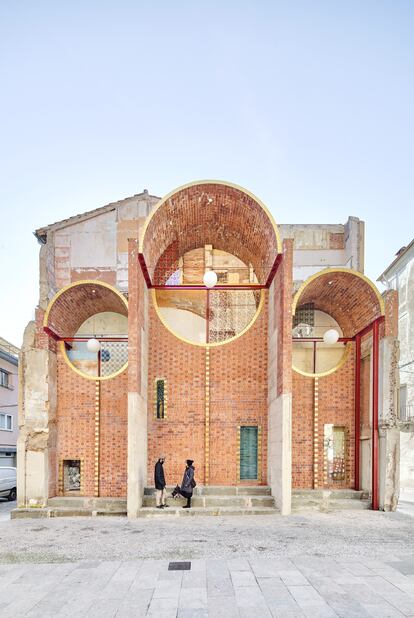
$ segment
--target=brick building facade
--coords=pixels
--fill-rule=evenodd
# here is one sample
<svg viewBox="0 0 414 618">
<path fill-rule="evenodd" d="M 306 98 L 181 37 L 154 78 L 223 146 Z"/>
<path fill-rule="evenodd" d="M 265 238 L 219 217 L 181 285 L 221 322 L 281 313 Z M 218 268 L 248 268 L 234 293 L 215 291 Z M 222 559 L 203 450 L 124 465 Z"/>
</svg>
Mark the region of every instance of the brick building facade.
<svg viewBox="0 0 414 618">
<path fill-rule="evenodd" d="M 374 508 L 395 509 L 398 492 L 398 444 L 395 406 L 397 345 L 392 294 L 383 298 L 363 273 L 363 222 L 351 217 L 345 225 L 277 225 L 265 207 L 253 194 L 230 183 L 207 181 L 188 184 L 160 200 L 146 192 L 35 231 L 40 250 L 40 296 L 35 321 L 27 326 L 22 351 L 18 497 L 20 507 L 44 506 L 51 497 L 62 495 L 127 498 L 130 517 L 139 515 L 145 486 L 152 484 L 154 462 L 162 452 L 167 457 L 168 481 L 179 481 L 185 459 L 194 459 L 199 486 L 269 485 L 279 511 L 290 513 L 292 489 L 357 488 L 371 493 Z M 328 345 L 322 338 L 328 328 L 337 330 L 339 340 Z M 207 271 L 215 271 L 218 283 L 209 289 L 202 278 Z M 99 350 L 90 349 L 90 340 L 99 341 Z"/>
</svg>

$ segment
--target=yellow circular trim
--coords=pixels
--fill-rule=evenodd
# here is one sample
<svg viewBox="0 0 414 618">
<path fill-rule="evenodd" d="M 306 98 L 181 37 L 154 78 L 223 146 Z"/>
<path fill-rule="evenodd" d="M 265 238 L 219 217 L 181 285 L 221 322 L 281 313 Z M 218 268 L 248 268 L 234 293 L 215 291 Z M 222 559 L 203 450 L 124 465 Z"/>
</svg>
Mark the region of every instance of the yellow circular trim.
<svg viewBox="0 0 414 618">
<path fill-rule="evenodd" d="M 266 214 L 273 228 L 276 237 L 277 245 L 277 253 L 282 253 L 282 244 L 279 230 L 272 214 L 262 201 L 252 193 L 239 185 L 225 181 L 219 180 L 198 180 L 182 185 L 170 192 L 164 197 L 160 201 L 145 222 L 142 232 L 140 235 L 139 252 L 142 253 L 144 242 L 146 232 L 150 222 L 158 210 L 162 207 L 165 202 L 177 193 L 185 189 L 199 185 L 208 184 L 216 184 L 230 187 L 240 191 L 255 201 L 263 210 Z"/>
<path fill-rule="evenodd" d="M 43 322 L 43 326 L 48 326 L 49 314 L 54 304 L 62 294 L 63 294 L 68 290 L 81 285 L 93 285 L 103 287 L 115 293 L 123 302 L 128 311 L 128 301 L 117 289 L 108 283 L 95 280 L 81 280 L 67 285 L 60 289 L 51 300 L 46 310 Z M 82 372 L 72 364 L 67 355 L 64 341 L 60 341 L 60 344 L 63 357 L 67 365 L 76 373 L 80 376 L 86 379 L 96 381 L 103 381 L 114 378 L 122 373 L 128 366 L 128 361 L 116 372 L 108 376 L 91 376 Z"/>
<path fill-rule="evenodd" d="M 261 293 L 259 305 L 250 323 L 239 333 L 233 337 L 223 342 L 207 343 L 200 343 L 189 340 L 175 333 L 173 329 L 169 326 L 161 314 L 158 305 L 156 297 L 156 289 L 151 289 L 153 305 L 159 319 L 165 328 L 176 338 L 187 344 L 209 349 L 209 348 L 216 347 L 230 343 L 241 337 L 243 335 L 253 326 L 261 312 L 265 298 L 265 290 L 261 289 Z"/>
<path fill-rule="evenodd" d="M 43 327 L 48 326 L 48 321 L 50 312 L 54 304 L 62 294 L 63 294 L 68 290 L 81 285 L 94 285 L 102 287 L 108 289 L 114 293 L 123 301 L 128 311 L 128 302 L 126 298 L 116 288 L 111 285 L 107 283 L 95 280 L 81 280 L 76 282 L 69 284 L 60 289 L 54 296 L 49 303 L 45 313 L 43 323 Z"/>
<path fill-rule="evenodd" d="M 61 351 L 64 359 L 67 365 L 76 373 L 80 376 L 86 379 L 99 382 L 108 380 L 116 377 L 126 370 L 128 366 L 128 360 L 120 369 L 108 376 L 92 376 L 84 373 L 73 365 L 67 355 L 67 352 L 65 347 L 65 343 L 62 339 L 60 342 Z"/>
<path fill-rule="evenodd" d="M 303 292 L 308 285 L 321 276 L 332 273 L 348 273 L 361 279 L 370 286 L 376 295 L 380 306 L 381 315 L 385 315 L 385 303 L 379 291 L 373 282 L 363 274 L 357 271 L 351 269 L 338 267 L 330 267 L 316 273 L 305 280 L 299 288 L 295 295 L 292 306 L 292 315 L 295 315 L 297 305 Z"/>
<path fill-rule="evenodd" d="M 306 377 L 319 378 L 327 376 L 334 373 L 338 370 L 344 365 L 348 358 L 352 347 L 352 343 L 348 342 L 345 347 L 345 349 L 342 357 L 338 364 L 331 369 L 324 372 L 314 373 L 306 372 L 295 367 L 292 362 L 292 369 L 297 373 Z M 299 341 L 306 342 L 306 339 L 302 339 Z"/>
</svg>

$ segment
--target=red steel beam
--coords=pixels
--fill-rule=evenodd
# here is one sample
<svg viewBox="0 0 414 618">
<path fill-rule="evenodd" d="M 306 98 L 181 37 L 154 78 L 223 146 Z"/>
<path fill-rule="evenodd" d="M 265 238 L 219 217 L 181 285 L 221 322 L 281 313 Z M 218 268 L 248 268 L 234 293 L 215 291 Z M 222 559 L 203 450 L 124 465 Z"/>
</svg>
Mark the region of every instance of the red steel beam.
<svg viewBox="0 0 414 618">
<path fill-rule="evenodd" d="M 282 254 L 278 253 L 275 259 L 272 267 L 270 271 L 264 287 L 269 288 L 275 276 L 282 258 Z"/>
<path fill-rule="evenodd" d="M 201 284 L 187 285 L 177 285 L 152 285 L 151 287 L 156 290 L 176 290 L 174 289 L 183 290 L 208 290 L 212 291 L 217 290 L 257 290 L 266 289 L 266 285 L 254 284 L 247 284 L 231 285 L 223 284 L 215 285 L 214 288 L 209 288 Z"/>
<path fill-rule="evenodd" d="M 361 412 L 360 399 L 361 389 L 360 391 L 361 369 L 361 337 L 357 335 L 355 341 L 355 419 L 355 473 L 355 490 L 360 490 L 360 416 Z"/>
<path fill-rule="evenodd" d="M 293 337 L 292 340 L 294 342 L 323 342 L 323 337 L 317 338 L 318 337 L 311 338 L 313 337 Z M 354 340 L 354 338 L 350 337 L 339 337 L 338 342 L 346 343 Z"/>
<path fill-rule="evenodd" d="M 125 341 L 125 342 L 129 341 L 127 336 L 123 337 L 94 337 L 100 341 L 107 342 L 121 342 Z M 88 340 L 92 337 L 63 337 L 65 338 L 61 338 L 61 340 L 68 341 L 80 341 L 78 342 L 86 341 L 90 341 Z"/>
<path fill-rule="evenodd" d="M 46 334 L 51 337 L 56 341 L 59 341 L 61 338 L 52 330 L 47 326 L 44 326 L 43 329 Z"/>
<path fill-rule="evenodd" d="M 377 319 L 370 323 L 370 324 L 354 335 L 354 339 L 358 336 L 362 337 L 369 332 L 370 332 L 373 327 L 373 324 L 377 321 L 378 325 L 384 321 L 385 317 L 380 315 Z"/>
<path fill-rule="evenodd" d="M 206 300 L 206 343 L 209 343 L 209 336 L 210 316 L 210 291 L 211 290 L 207 289 Z"/>
<path fill-rule="evenodd" d="M 138 258 L 144 278 L 146 282 L 148 288 L 152 288 L 153 287 L 150 275 L 146 264 L 144 255 L 142 253 L 138 253 Z"/>
<path fill-rule="evenodd" d="M 379 351 L 379 322 L 377 319 L 373 324 L 373 372 L 372 395 L 372 510 L 379 510 L 378 481 L 378 398 Z"/>
</svg>

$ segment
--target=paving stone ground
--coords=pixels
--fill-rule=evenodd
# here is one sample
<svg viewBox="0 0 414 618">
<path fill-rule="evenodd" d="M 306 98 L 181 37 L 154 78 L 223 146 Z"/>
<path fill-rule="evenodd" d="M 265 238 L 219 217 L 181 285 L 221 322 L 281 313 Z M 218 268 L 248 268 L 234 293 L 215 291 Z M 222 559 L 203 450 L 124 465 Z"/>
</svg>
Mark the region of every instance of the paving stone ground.
<svg viewBox="0 0 414 618">
<path fill-rule="evenodd" d="M 108 561 L 97 560 L 55 564 L 0 564 L 0 615 L 6 617 L 104 617 L 208 618 L 335 617 L 385 617 L 414 616 L 414 555 L 406 559 L 393 561 L 336 559 L 323 557 L 299 556 L 292 558 L 193 560 L 190 571 L 169 571 L 166 560 Z"/>
<path fill-rule="evenodd" d="M 414 518 L 404 513 L 377 513 L 370 511 L 314 513 L 289 516 L 207 518 L 129 521 L 124 518 L 82 518 L 23 520 L 0 519 L 0 617 L 79 617 L 83 616 L 116 617 L 232 618 L 311 617 L 340 616 L 344 618 L 414 616 Z M 168 571 L 169 560 L 191 560 L 191 571 Z M 10 509 L 1 503 L 0 514 Z"/>
</svg>

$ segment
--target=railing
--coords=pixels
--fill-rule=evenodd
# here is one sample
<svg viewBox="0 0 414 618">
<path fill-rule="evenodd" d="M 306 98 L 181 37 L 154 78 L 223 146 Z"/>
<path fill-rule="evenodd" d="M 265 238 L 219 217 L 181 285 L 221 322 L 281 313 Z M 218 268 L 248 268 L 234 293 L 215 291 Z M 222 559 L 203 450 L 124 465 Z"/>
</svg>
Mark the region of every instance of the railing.
<svg viewBox="0 0 414 618">
<path fill-rule="evenodd" d="M 400 421 L 405 422 L 414 422 L 414 405 L 408 405 L 400 407 Z"/>
</svg>

